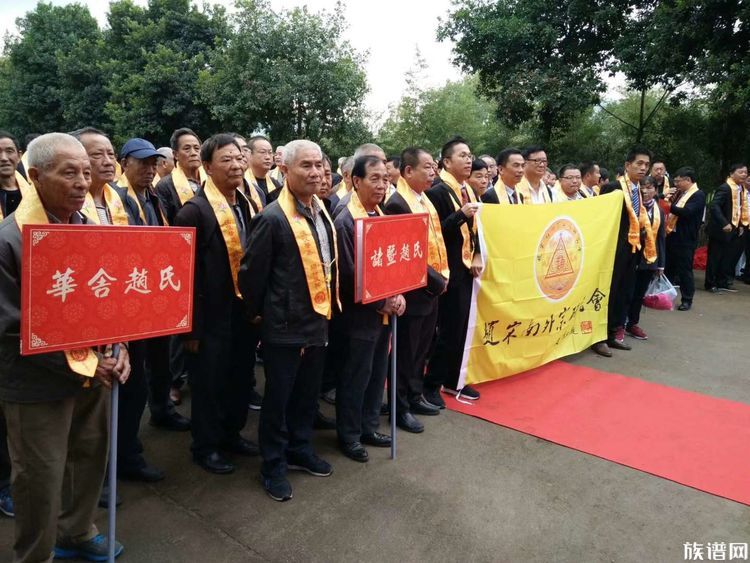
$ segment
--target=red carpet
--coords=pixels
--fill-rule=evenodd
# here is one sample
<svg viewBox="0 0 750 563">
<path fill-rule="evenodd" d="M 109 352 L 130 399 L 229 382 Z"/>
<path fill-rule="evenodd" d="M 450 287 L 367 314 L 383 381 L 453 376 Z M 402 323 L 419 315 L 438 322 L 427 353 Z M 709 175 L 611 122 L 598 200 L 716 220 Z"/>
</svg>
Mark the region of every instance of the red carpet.
<svg viewBox="0 0 750 563">
<path fill-rule="evenodd" d="M 448 408 L 504 426 L 750 506 L 750 406 L 631 378 L 557 361 L 525 373 L 476 386 L 483 396 L 477 403 L 464 404 L 444 395 Z"/>
</svg>

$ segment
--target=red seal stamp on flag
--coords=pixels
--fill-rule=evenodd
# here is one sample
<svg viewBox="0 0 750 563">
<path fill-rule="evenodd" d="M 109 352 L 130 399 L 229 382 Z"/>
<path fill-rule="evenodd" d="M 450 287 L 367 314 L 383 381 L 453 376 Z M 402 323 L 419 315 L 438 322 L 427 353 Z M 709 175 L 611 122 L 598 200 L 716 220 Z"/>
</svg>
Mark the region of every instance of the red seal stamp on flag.
<svg viewBox="0 0 750 563">
<path fill-rule="evenodd" d="M 570 293 L 575 286 L 582 270 L 584 254 L 584 243 L 581 230 L 572 218 L 566 216 L 557 218 L 551 222 L 543 232 L 537 247 L 534 265 L 535 281 L 540 292 L 547 300 L 555 302 L 562 300 Z"/>
</svg>

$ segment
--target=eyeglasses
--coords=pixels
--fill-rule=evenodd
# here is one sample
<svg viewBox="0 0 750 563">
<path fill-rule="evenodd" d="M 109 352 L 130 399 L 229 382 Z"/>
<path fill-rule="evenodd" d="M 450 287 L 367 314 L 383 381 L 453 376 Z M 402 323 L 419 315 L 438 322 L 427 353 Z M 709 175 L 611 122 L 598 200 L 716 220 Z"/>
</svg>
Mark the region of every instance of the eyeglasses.
<svg viewBox="0 0 750 563">
<path fill-rule="evenodd" d="M 549 164 L 547 159 L 535 158 L 528 158 L 527 157 L 526 162 L 532 162 L 537 164 L 538 165 L 545 165 Z"/>
<path fill-rule="evenodd" d="M 581 176 L 563 176 L 559 179 L 562 179 L 572 181 L 581 181 Z"/>
</svg>

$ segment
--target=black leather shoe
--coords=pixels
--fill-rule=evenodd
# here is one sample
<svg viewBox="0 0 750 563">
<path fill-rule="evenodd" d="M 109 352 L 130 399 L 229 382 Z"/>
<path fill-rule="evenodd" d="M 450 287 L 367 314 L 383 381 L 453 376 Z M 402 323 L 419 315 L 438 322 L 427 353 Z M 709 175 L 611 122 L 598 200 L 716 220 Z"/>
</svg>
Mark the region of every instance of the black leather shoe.
<svg viewBox="0 0 750 563">
<path fill-rule="evenodd" d="M 435 390 L 425 390 L 423 394 L 424 399 L 429 403 L 437 407 L 442 410 L 446 408 L 445 402 L 442 397 L 439 388 Z"/>
<path fill-rule="evenodd" d="M 157 482 L 162 480 L 166 477 L 164 471 L 149 465 L 145 465 L 140 467 L 124 468 L 118 469 L 118 478 L 130 481 L 153 482 Z"/>
<path fill-rule="evenodd" d="M 596 343 L 591 346 L 592 351 L 601 356 L 606 357 L 612 357 L 612 353 L 609 347 L 606 342 L 602 341 Z"/>
<path fill-rule="evenodd" d="M 382 404 L 381 403 L 380 411 L 380 415 L 382 416 L 389 415 L 390 413 L 390 405 L 386 403 Z"/>
<path fill-rule="evenodd" d="M 408 412 L 405 413 L 397 414 L 396 421 L 397 426 L 401 429 L 413 433 L 420 433 L 424 431 L 424 425 L 420 421 L 416 419 L 412 413 Z"/>
<path fill-rule="evenodd" d="M 628 351 L 633 349 L 630 345 L 621 340 L 618 340 L 613 338 L 606 343 L 611 348 Z"/>
<path fill-rule="evenodd" d="M 316 415 L 313 425 L 314 429 L 321 430 L 336 430 L 336 423 L 335 419 L 326 416 L 319 410 Z"/>
<path fill-rule="evenodd" d="M 209 472 L 216 474 L 229 474 L 235 471 L 235 466 L 224 458 L 217 452 L 212 453 L 204 456 L 193 456 L 194 462 Z"/>
<path fill-rule="evenodd" d="M 355 461 L 364 463 L 368 461 L 369 457 L 367 451 L 360 442 L 353 442 L 345 443 L 341 442 L 339 446 L 343 454 Z"/>
<path fill-rule="evenodd" d="M 676 308 L 680 311 L 689 311 L 691 308 L 691 303 L 687 302 L 683 302 Z"/>
<path fill-rule="evenodd" d="M 150 421 L 150 425 L 170 431 L 177 431 L 181 432 L 190 430 L 190 421 L 191 420 L 174 411 L 166 415 L 157 417 L 152 415 Z"/>
<path fill-rule="evenodd" d="M 363 434 L 361 437 L 361 442 L 368 445 L 378 447 L 391 447 L 391 436 L 377 432 L 374 432 L 370 434 Z"/>
<path fill-rule="evenodd" d="M 434 416 L 440 414 L 440 408 L 430 403 L 421 395 L 418 400 L 410 404 L 410 411 L 416 414 L 431 416 Z"/>
<path fill-rule="evenodd" d="M 260 454 L 259 446 L 251 441 L 241 437 L 230 443 L 225 444 L 222 448 L 224 450 L 231 453 L 246 456 L 256 456 Z"/>
</svg>

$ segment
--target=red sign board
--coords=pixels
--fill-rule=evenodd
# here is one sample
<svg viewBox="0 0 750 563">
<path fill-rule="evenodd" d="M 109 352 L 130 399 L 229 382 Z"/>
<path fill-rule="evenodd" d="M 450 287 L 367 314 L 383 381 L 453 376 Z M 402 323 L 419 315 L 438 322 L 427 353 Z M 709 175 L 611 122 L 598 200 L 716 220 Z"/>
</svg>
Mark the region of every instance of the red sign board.
<svg viewBox="0 0 750 563">
<path fill-rule="evenodd" d="M 427 282 L 428 232 L 429 215 L 425 214 L 406 214 L 357 219 L 355 225 L 355 301 L 360 301 L 365 304 L 425 286 Z"/>
<path fill-rule="evenodd" d="M 23 355 L 80 348 L 102 344 L 147 338 L 190 331 L 192 326 L 193 282 L 195 251 L 195 229 L 170 227 L 127 227 L 49 224 L 45 225 L 25 225 L 23 229 L 21 349 Z"/>
</svg>

